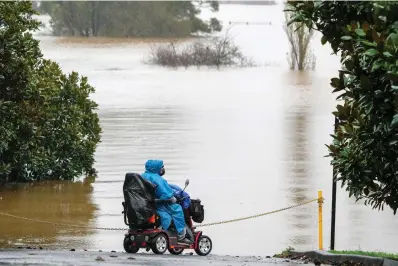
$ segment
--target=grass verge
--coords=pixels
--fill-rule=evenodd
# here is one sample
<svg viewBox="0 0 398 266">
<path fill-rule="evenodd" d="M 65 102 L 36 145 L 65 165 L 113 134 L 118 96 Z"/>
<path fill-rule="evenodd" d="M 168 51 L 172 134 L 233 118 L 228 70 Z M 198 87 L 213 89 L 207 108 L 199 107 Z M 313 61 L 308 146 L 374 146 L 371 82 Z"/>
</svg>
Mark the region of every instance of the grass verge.
<svg viewBox="0 0 398 266">
<path fill-rule="evenodd" d="M 372 252 L 357 250 L 348 250 L 338 251 L 335 250 L 331 251 L 327 251 L 334 254 L 343 254 L 356 255 L 360 255 L 374 257 L 385 258 L 389 259 L 398 260 L 398 254 L 389 253 L 381 252 Z"/>
<path fill-rule="evenodd" d="M 289 251 L 293 251 L 295 249 L 293 248 L 289 246 L 289 247 L 284 250 L 280 253 L 274 255 L 273 257 L 278 258 L 286 258 L 290 257 Z"/>
</svg>

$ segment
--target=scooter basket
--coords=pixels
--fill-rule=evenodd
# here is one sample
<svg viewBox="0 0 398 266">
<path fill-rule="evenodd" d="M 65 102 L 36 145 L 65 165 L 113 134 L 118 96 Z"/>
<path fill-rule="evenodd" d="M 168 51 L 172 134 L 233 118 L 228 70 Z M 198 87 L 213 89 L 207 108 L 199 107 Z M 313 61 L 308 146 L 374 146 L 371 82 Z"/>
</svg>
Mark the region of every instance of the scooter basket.
<svg viewBox="0 0 398 266">
<path fill-rule="evenodd" d="M 204 219 L 204 207 L 205 206 L 201 205 L 201 200 L 197 199 L 191 199 L 190 214 L 192 218 L 193 221 L 197 223 L 202 223 Z"/>
</svg>

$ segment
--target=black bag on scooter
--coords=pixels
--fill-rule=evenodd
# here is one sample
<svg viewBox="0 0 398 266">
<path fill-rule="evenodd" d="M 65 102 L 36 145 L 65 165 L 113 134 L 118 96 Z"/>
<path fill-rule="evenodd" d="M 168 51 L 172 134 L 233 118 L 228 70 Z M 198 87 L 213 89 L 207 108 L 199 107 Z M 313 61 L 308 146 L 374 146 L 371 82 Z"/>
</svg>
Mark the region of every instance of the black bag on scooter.
<svg viewBox="0 0 398 266">
<path fill-rule="evenodd" d="M 202 223 L 204 219 L 204 207 L 205 206 L 201 205 L 201 200 L 199 199 L 191 199 L 190 214 L 192 218 L 193 221 L 197 223 Z"/>
<path fill-rule="evenodd" d="M 150 217 L 156 213 L 155 196 L 155 188 L 152 183 L 146 180 L 136 173 L 126 173 L 124 182 L 123 187 L 123 191 L 125 203 L 125 210 L 129 225 L 135 227 L 140 225 L 147 224 Z"/>
</svg>

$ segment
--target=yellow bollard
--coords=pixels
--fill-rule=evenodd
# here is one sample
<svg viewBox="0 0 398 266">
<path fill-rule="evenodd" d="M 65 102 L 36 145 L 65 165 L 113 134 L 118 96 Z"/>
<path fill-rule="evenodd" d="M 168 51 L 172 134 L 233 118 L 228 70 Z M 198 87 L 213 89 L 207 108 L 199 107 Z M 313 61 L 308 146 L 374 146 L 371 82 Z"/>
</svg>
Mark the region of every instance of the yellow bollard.
<svg viewBox="0 0 398 266">
<path fill-rule="evenodd" d="M 323 201 L 322 190 L 318 190 L 318 228 L 319 246 L 319 250 L 323 250 L 323 231 L 322 214 L 322 207 Z"/>
</svg>

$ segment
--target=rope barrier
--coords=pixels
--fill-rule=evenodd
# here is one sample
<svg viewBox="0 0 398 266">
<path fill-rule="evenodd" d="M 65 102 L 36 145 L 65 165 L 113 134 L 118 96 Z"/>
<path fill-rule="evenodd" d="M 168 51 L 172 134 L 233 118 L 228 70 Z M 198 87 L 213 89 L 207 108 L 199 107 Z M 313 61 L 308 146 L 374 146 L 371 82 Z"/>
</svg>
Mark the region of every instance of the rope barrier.
<svg viewBox="0 0 398 266">
<path fill-rule="evenodd" d="M 83 228 L 95 230 L 119 231 L 127 231 L 129 228 L 122 228 L 100 227 L 84 226 L 75 224 L 57 223 L 43 220 L 35 219 L 28 218 L 7 213 L 3 212 L 0 212 L 0 215 L 12 218 L 24 220 L 34 222 L 48 224 L 56 226 L 65 227 Z M 305 205 L 313 202 L 318 201 L 318 202 L 323 201 L 323 198 L 317 198 L 315 199 L 309 200 L 298 204 L 268 212 L 257 214 L 245 217 L 235 219 L 216 222 L 195 225 L 195 227 L 206 227 L 215 225 L 231 223 L 260 217 L 276 213 Z"/>
<path fill-rule="evenodd" d="M 123 231 L 128 230 L 125 228 L 117 228 L 99 227 L 83 226 L 81 225 L 73 224 L 57 223 L 43 220 L 33 219 L 15 215 L 9 214 L 8 213 L 0 212 L 0 215 L 18 219 L 25 220 L 33 222 L 49 224 L 51 225 L 63 227 L 68 227 L 83 228 L 97 230 L 106 230 Z"/>
<path fill-rule="evenodd" d="M 268 212 L 258 214 L 250 216 L 240 218 L 229 220 L 217 222 L 210 223 L 204 224 L 196 225 L 196 227 L 203 227 L 216 225 L 230 223 L 256 218 L 263 216 L 280 212 L 286 210 L 294 208 L 308 204 L 319 200 L 318 198 L 307 201 L 291 206 L 283 208 Z"/>
</svg>

